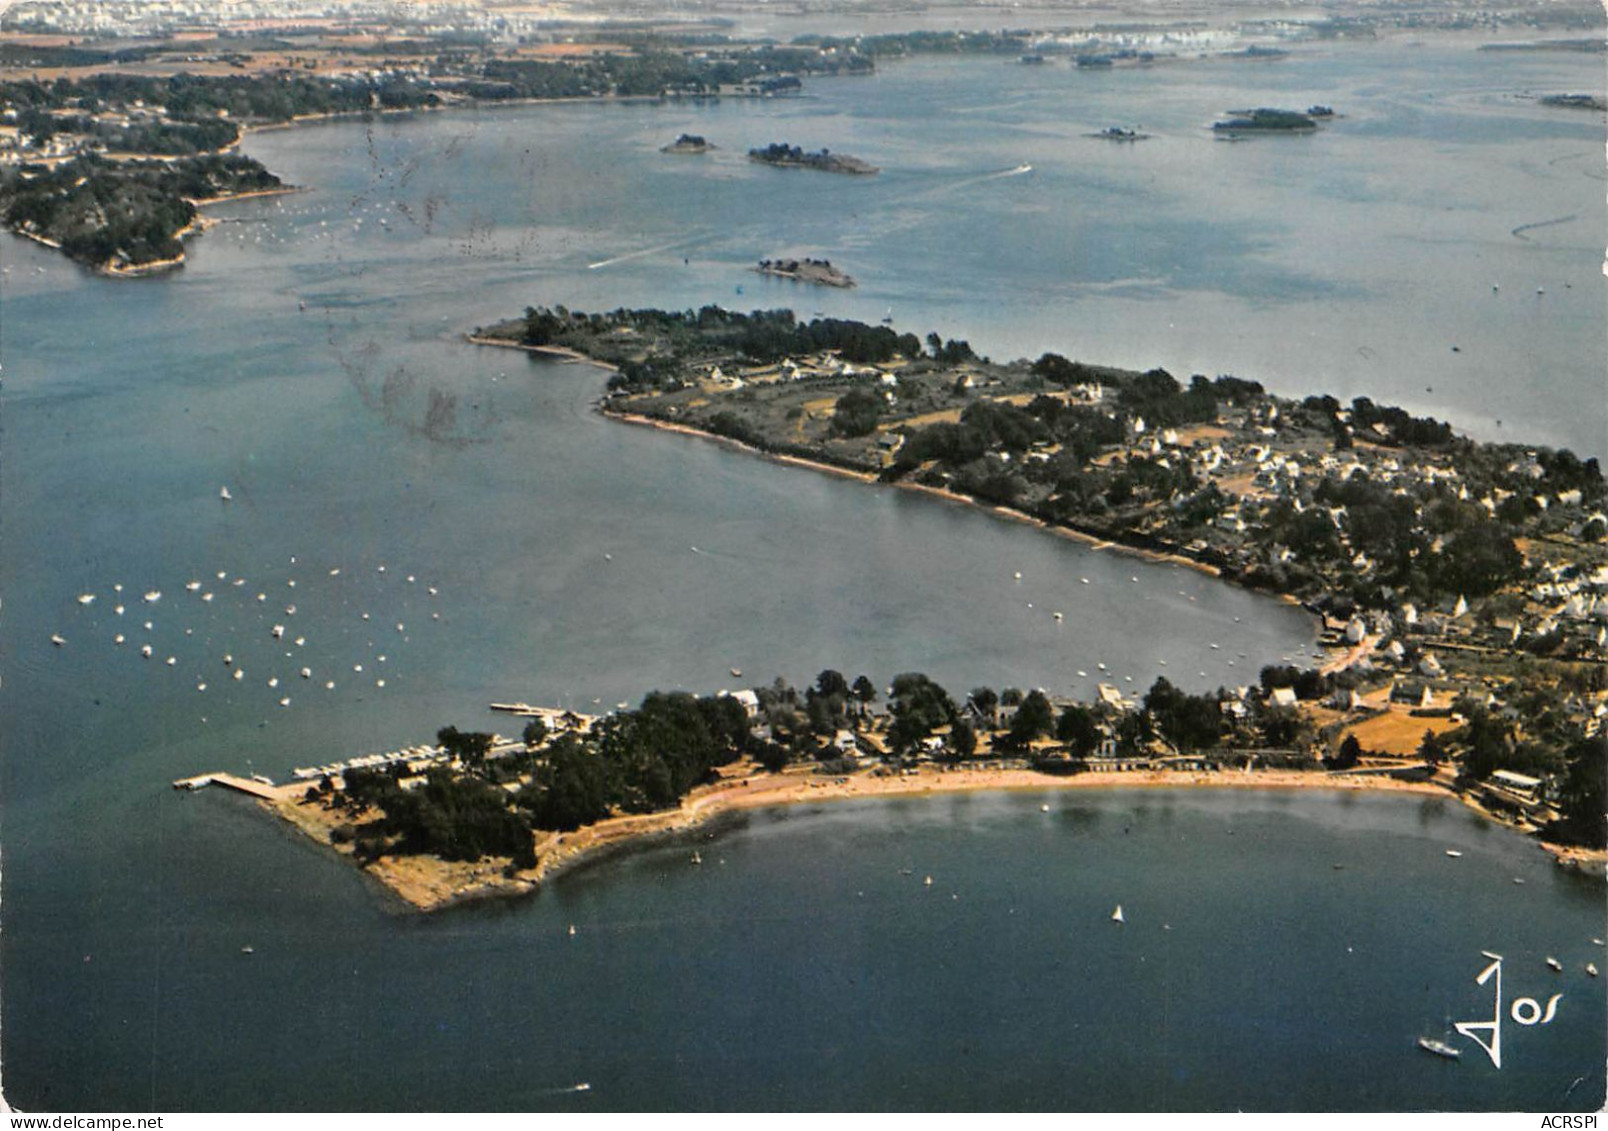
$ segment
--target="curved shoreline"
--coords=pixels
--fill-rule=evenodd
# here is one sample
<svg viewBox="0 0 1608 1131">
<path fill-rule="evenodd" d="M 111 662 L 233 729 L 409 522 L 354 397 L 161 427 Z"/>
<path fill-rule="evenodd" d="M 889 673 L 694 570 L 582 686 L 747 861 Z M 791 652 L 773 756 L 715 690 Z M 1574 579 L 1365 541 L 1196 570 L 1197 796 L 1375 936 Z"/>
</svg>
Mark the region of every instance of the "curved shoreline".
<svg viewBox="0 0 1608 1131">
<path fill-rule="evenodd" d="M 867 483 L 925 494 L 970 507 L 1082 543 L 1097 551 L 1110 549 L 1157 564 L 1170 564 L 1186 567 L 1213 578 L 1234 584 L 1233 579 L 1224 577 L 1220 568 L 1179 553 L 1153 550 L 1052 523 L 1015 508 L 984 502 L 948 489 L 906 481 L 886 483 L 872 473 L 786 453 L 771 452 L 740 440 L 687 425 L 599 405 L 600 414 L 610 419 L 698 438 L 777 463 L 805 468 Z M 1251 590 L 1303 609 L 1298 599 L 1288 594 Z M 535 350 L 544 347 L 519 347 Z"/>
<path fill-rule="evenodd" d="M 1114 550 L 1152 563 L 1181 566 L 1229 584 L 1239 584 L 1235 579 L 1224 577 L 1221 568 L 1181 553 L 1150 549 L 1051 522 L 1012 507 L 981 501 L 948 489 L 903 480 L 887 484 L 871 472 L 793 454 L 769 451 L 738 439 L 688 425 L 613 407 L 600 400 L 596 410 L 605 418 L 696 438 L 776 463 L 803 468 L 871 484 L 918 492 L 970 507 L 1086 545 L 1094 551 Z M 567 347 L 535 346 L 480 334 L 466 334 L 464 338 L 472 344 L 513 349 L 589 364 L 612 373 L 617 367 Z M 1304 610 L 1321 625 L 1321 619 L 1292 595 L 1241 587 Z"/>
<path fill-rule="evenodd" d="M 1234 773 L 1090 772 L 1063 778 L 1029 770 L 937 769 L 928 767 L 907 775 L 873 778 L 865 774 L 826 777 L 807 769 L 742 777 L 694 789 L 676 809 L 614 817 L 565 833 L 547 832 L 536 839 L 537 866 L 510 874 L 506 859 L 451 863 L 432 856 L 387 856 L 359 869 L 413 910 L 431 912 L 479 899 L 527 895 L 562 873 L 618 851 L 704 827 L 717 819 L 753 810 L 831 801 L 918 796 L 939 793 L 1049 791 L 1068 789 L 1153 788 L 1315 788 L 1384 790 L 1442 795 L 1442 791 L 1426 784 L 1351 780 L 1345 783 L 1305 780 L 1316 776 L 1288 771 L 1266 771 L 1253 775 Z M 258 803 L 298 831 L 349 859 L 351 848 L 336 844 L 329 834 L 345 817 L 304 801 L 305 783 L 276 787 Z"/>
<path fill-rule="evenodd" d="M 465 342 L 477 345 L 520 350 L 524 352 L 538 354 L 567 362 L 588 364 L 609 373 L 618 372 L 617 367 L 566 347 L 532 345 L 524 343 L 490 337 L 482 334 L 469 333 L 464 335 Z"/>
<path fill-rule="evenodd" d="M 623 851 L 700 829 L 748 811 L 819 803 L 973 793 L 1194 789 L 1321 790 L 1339 793 L 1411 794 L 1459 801 L 1497 824 L 1496 818 L 1466 797 L 1432 781 L 1415 782 L 1375 775 L 1289 770 L 1230 771 L 1090 770 L 1064 777 L 1026 769 L 930 766 L 878 778 L 864 772 L 829 776 L 803 767 L 772 774 L 753 773 L 694 789 L 677 809 L 613 817 L 568 833 L 543 833 L 536 841 L 538 863 L 535 868 L 510 873 L 506 859 L 453 863 L 426 856 L 388 856 L 360 869 L 410 909 L 428 913 L 483 899 L 527 896 L 564 873 Z M 304 834 L 350 859 L 351 849 L 333 844 L 328 833 L 342 818 L 320 807 L 312 810 L 301 797 L 306 783 L 277 787 L 259 804 Z M 1607 854 L 1537 842 L 1537 846 L 1553 854 L 1559 866 L 1601 876 Z"/>
</svg>

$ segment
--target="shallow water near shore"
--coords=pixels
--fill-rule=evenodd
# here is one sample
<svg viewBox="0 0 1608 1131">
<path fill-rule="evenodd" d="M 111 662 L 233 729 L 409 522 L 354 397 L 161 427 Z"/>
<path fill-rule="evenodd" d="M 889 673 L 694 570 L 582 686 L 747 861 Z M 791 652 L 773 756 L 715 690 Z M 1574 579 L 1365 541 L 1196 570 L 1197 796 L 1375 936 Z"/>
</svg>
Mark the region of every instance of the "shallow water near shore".
<svg viewBox="0 0 1608 1131">
<path fill-rule="evenodd" d="M 963 336 L 998 358 L 1052 348 L 1087 360 L 1239 372 L 1285 391 L 1368 395 L 1589 452 L 1601 431 L 1598 251 L 1601 187 L 1569 162 L 1599 121 L 1515 102 L 1510 88 L 1591 88 L 1590 60 L 1479 58 L 1487 77 L 1466 78 L 1467 54 L 1383 48 L 1293 67 L 1089 76 L 976 61 L 899 64 L 875 79 L 817 83 L 796 103 L 529 107 L 334 123 L 253 137 L 246 147 L 306 193 L 221 207 L 181 273 L 137 282 L 89 278 L 44 249 L 5 237 L 3 574 L 4 1056 L 7 1100 L 28 1109 L 928 1107 L 1478 1108 L 1591 1106 L 1603 1096 L 1603 992 L 1579 971 L 1601 926 L 1601 887 L 1559 873 L 1525 840 L 1446 804 L 1394 798 L 1125 795 L 941 797 L 750 814 L 686 866 L 687 842 L 655 845 L 564 876 L 534 899 L 410 917 L 353 871 L 234 797 L 172 794 L 169 780 L 206 769 L 267 773 L 425 740 L 441 725 L 512 729 L 484 704 L 512 698 L 598 710 L 656 687 L 707 691 L 817 673 L 926 671 L 959 695 L 981 683 L 1089 693 L 1099 677 L 1139 692 L 1159 673 L 1192 690 L 1252 681 L 1261 665 L 1311 654 L 1306 614 L 1183 570 L 1089 549 L 972 509 L 807 472 L 597 418 L 598 371 L 462 344 L 461 333 L 529 305 L 788 305 Z M 1552 1026 L 1510 1031 L 1511 1060 L 1498 1072 L 1472 1046 L 1451 1066 L 1411 1047 L 1446 1020 L 1480 1017 L 1479 949 L 1507 953 L 1517 992 L 1567 994 Z M 1229 146 L 1186 133 L 1226 104 L 1291 98 L 1354 109 L 1357 132 Z M 873 183 L 752 167 L 741 148 L 781 138 L 861 155 L 888 170 Z M 856 292 L 808 291 L 746 271 L 762 254 L 825 254 L 861 279 Z M 1487 256 L 1510 278 L 1554 278 L 1541 308 L 1475 305 L 1447 280 L 1489 294 Z M 1122 149 L 1077 135 L 1133 117 L 1169 137 Z M 726 147 L 701 165 L 656 150 L 686 128 Z M 1514 239 L 1509 228 L 1573 212 L 1583 218 Z M 1396 192 L 1385 173 L 1411 164 L 1429 184 Z M 1407 293 L 1428 305 L 1412 326 L 1392 313 Z M 1124 216 L 1137 228 L 1120 242 L 1097 233 Z M 1452 368 L 1478 356 L 1486 377 L 1467 383 Z M 1301 193 L 1324 203 L 1293 221 Z M 1507 379 L 1545 367 L 1545 386 Z"/>
</svg>

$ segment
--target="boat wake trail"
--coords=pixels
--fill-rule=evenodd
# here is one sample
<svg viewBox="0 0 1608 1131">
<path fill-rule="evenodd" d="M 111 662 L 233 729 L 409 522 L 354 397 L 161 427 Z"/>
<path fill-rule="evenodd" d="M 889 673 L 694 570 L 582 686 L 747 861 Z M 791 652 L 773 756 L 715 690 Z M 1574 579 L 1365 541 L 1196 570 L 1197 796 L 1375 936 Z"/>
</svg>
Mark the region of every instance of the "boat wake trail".
<svg viewBox="0 0 1608 1131">
<path fill-rule="evenodd" d="M 1024 163 L 1007 169 L 999 170 L 963 179 L 943 187 L 947 189 L 952 189 L 1004 178 L 1014 177 L 1032 173 L 1034 168 L 1029 164 Z"/>
<path fill-rule="evenodd" d="M 959 179 L 917 192 L 911 199 L 925 199 L 937 195 L 995 180 L 1020 176 L 1034 172 L 1033 166 L 1024 163 L 1010 168 L 963 177 Z"/>
<path fill-rule="evenodd" d="M 658 246 L 624 254 L 586 265 L 588 270 L 596 270 L 639 258 L 645 257 L 688 246 L 701 240 L 705 237 L 701 234 L 694 237 L 668 243 Z"/>
<path fill-rule="evenodd" d="M 1579 218 L 1577 213 L 1554 219 L 1520 225 L 1509 231 L 1511 235 L 1522 240 L 1527 240 L 1525 233 L 1530 231 L 1571 222 Z"/>
</svg>

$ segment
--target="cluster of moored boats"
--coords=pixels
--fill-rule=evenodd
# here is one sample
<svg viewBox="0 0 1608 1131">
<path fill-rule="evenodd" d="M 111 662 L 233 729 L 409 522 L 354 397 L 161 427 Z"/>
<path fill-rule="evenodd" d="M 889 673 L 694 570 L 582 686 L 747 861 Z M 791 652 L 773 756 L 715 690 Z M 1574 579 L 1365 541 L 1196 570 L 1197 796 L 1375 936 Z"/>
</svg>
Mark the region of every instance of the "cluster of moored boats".
<svg viewBox="0 0 1608 1131">
<path fill-rule="evenodd" d="M 226 687 L 236 683 L 246 685 L 247 673 L 232 653 L 251 635 L 263 631 L 278 645 L 301 649 L 309 643 L 307 635 L 295 635 L 289 627 L 300 610 L 294 601 L 270 612 L 270 586 L 249 586 L 247 579 L 219 569 L 209 581 L 193 578 L 182 585 L 183 592 L 198 602 L 201 608 L 167 602 L 162 609 L 176 609 L 180 618 L 194 618 L 193 623 L 183 628 L 183 637 L 206 639 L 238 632 L 237 642 L 216 658 L 221 662 Z M 157 626 L 153 608 L 165 601 L 162 589 L 150 588 L 140 598 L 150 619 L 135 620 L 132 614 L 137 590 L 126 593 L 123 583 L 113 583 L 108 591 L 80 593 L 75 602 L 89 619 L 79 623 L 88 630 L 101 628 L 101 619 L 88 611 L 104 597 L 115 619 L 109 627 L 128 627 L 111 635 L 110 644 L 117 649 L 130 643 L 130 637 L 143 632 L 148 638 L 137 646 L 138 655 L 147 660 L 157 658 Z M 183 662 L 195 665 L 196 691 L 207 692 L 211 660 L 201 661 L 191 654 Z M 210 619 L 222 608 L 234 608 L 242 624 L 224 626 Z M 305 664 L 290 668 L 308 682 L 314 679 L 313 666 Z M 53 647 L 68 648 L 69 638 L 59 631 L 49 636 Z M 179 667 L 182 645 L 162 661 L 169 667 Z M 385 689 L 387 680 L 376 672 L 365 678 L 377 689 Z M 281 691 L 281 677 L 272 674 L 265 682 L 269 691 Z M 376 664 L 385 664 L 389 658 L 384 651 L 362 657 Z M 404 643 L 408 641 L 406 622 L 397 621 L 394 627 Z M 297 591 L 296 577 L 283 578 L 284 588 Z M 329 677 L 321 680 L 326 691 L 335 691 L 336 681 Z M 290 707 L 290 696 L 279 694 L 279 707 Z M 432 600 L 439 594 L 436 586 L 423 587 Z M 330 579 L 341 577 L 341 567 L 328 569 Z M 352 664 L 353 674 L 363 675 L 364 664 Z M 405 575 L 408 586 L 418 584 L 416 575 Z M 387 574 L 388 567 L 382 564 L 374 570 L 377 575 Z M 284 660 L 294 660 L 295 651 L 284 651 Z M 431 610 L 431 620 L 440 620 L 440 612 Z M 372 618 L 367 611 L 359 614 L 364 622 Z M 375 649 L 376 641 L 368 641 L 366 648 Z M 278 657 L 265 662 L 278 666 Z M 298 559 L 291 557 L 290 564 L 295 568 Z M 227 487 L 222 497 L 229 501 Z"/>
</svg>

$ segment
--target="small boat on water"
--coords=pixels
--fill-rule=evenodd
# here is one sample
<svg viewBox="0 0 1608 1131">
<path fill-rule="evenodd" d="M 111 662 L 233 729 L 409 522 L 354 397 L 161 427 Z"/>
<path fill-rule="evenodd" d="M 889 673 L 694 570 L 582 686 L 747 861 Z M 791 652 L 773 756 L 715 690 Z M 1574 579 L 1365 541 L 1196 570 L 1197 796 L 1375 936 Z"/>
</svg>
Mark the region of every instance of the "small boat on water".
<svg viewBox="0 0 1608 1131">
<path fill-rule="evenodd" d="M 735 667 L 731 667 L 730 672 L 733 677 L 741 677 L 742 673 L 740 668 Z"/>
<path fill-rule="evenodd" d="M 241 954 L 246 955 L 254 954 L 254 947 L 250 945 L 241 946 Z"/>
<path fill-rule="evenodd" d="M 1458 858 L 1464 854 L 1461 851 L 1452 849 L 1448 849 L 1445 854 L 1449 857 Z"/>
<path fill-rule="evenodd" d="M 1458 1059 L 1461 1054 L 1460 1050 L 1443 1041 L 1434 1038 L 1420 1037 L 1417 1042 L 1419 1047 L 1436 1055 L 1450 1059 Z"/>
<path fill-rule="evenodd" d="M 225 502 L 232 501 L 232 495 L 226 485 L 220 488 L 220 499 Z"/>
<path fill-rule="evenodd" d="M 924 878 L 924 886 L 932 887 L 933 881 L 932 877 L 929 875 Z"/>
<path fill-rule="evenodd" d="M 58 634 L 52 634 L 51 639 L 52 644 L 58 647 L 64 646 L 67 642 L 65 638 Z"/>
<path fill-rule="evenodd" d="M 1589 976 L 1597 977 L 1599 973 L 1598 969 L 1594 963 L 1588 962 L 1585 966 L 1585 970 Z"/>
<path fill-rule="evenodd" d="M 144 600 L 149 603 L 154 603 L 160 600 L 161 596 L 161 591 L 153 590 L 144 593 Z"/>
<path fill-rule="evenodd" d="M 1547 966 L 1556 972 L 1562 972 L 1562 964 L 1554 957 L 1548 956 L 1545 960 Z"/>
<path fill-rule="evenodd" d="M 691 863 L 695 865 L 701 865 L 703 862 L 701 855 L 701 853 L 695 850 L 691 857 Z"/>
<path fill-rule="evenodd" d="M 1118 923 L 1125 923 L 1125 918 L 1122 906 L 1118 904 L 1111 916 L 1112 921 Z"/>
<path fill-rule="evenodd" d="M 92 604 L 96 599 L 94 594 L 88 593 L 77 596 L 78 603 L 85 606 Z"/>
</svg>

